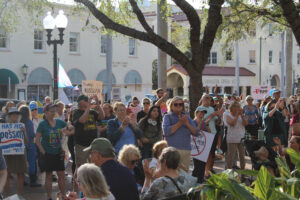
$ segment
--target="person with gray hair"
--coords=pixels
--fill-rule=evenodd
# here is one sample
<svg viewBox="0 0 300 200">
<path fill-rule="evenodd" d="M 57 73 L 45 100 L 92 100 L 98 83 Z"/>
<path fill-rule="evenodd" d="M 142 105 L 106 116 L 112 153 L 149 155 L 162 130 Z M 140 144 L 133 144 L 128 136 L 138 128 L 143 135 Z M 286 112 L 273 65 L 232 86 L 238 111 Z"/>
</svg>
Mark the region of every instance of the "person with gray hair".
<svg viewBox="0 0 300 200">
<path fill-rule="evenodd" d="M 145 160 L 144 164 L 145 180 L 141 195 L 141 200 L 149 200 L 156 199 L 154 200 L 164 199 L 176 196 L 185 193 L 192 187 L 196 184 L 196 179 L 193 183 L 188 180 L 187 176 L 183 176 L 179 174 L 180 156 L 179 152 L 173 147 L 164 148 L 159 158 L 160 169 L 162 177 L 158 178 L 150 185 L 153 174 L 153 170 L 149 169 L 149 161 Z"/>
<path fill-rule="evenodd" d="M 82 165 L 78 168 L 77 177 L 76 181 L 78 185 L 80 190 L 83 193 L 84 197 L 82 200 L 115 200 L 114 196 L 110 193 L 108 185 L 102 172 L 99 167 L 94 164 L 88 163 Z M 75 193 L 70 193 L 67 198 L 70 200 L 74 199 L 79 199 L 77 194 Z"/>
</svg>

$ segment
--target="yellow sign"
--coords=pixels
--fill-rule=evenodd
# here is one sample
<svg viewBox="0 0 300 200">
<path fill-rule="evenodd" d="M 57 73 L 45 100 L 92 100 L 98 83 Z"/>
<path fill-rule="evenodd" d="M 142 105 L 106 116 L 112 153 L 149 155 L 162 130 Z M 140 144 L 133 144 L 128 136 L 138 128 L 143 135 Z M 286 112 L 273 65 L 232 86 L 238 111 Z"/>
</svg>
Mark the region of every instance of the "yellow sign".
<svg viewBox="0 0 300 200">
<path fill-rule="evenodd" d="M 82 83 L 82 93 L 88 96 L 88 97 L 92 97 L 96 95 L 97 95 L 98 99 L 100 99 L 102 103 L 103 101 L 103 82 L 101 81 L 87 80 L 83 80 Z"/>
</svg>

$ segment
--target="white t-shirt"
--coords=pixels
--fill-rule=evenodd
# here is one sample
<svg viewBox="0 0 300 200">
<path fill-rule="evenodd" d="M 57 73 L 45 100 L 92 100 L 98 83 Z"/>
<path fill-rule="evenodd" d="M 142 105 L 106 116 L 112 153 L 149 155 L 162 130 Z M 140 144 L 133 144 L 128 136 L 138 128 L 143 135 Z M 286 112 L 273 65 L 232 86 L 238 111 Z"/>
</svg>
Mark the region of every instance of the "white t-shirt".
<svg viewBox="0 0 300 200">
<path fill-rule="evenodd" d="M 245 128 L 242 123 L 242 119 L 240 115 L 235 126 L 229 126 L 231 125 L 227 124 L 227 120 L 225 120 L 224 119 L 224 123 L 226 121 L 226 124 L 228 128 L 227 131 L 227 143 L 241 143 L 241 139 L 244 138 L 245 134 Z M 229 112 L 225 115 L 225 119 L 226 119 L 226 116 L 230 117 L 232 119 L 236 118 Z"/>
</svg>

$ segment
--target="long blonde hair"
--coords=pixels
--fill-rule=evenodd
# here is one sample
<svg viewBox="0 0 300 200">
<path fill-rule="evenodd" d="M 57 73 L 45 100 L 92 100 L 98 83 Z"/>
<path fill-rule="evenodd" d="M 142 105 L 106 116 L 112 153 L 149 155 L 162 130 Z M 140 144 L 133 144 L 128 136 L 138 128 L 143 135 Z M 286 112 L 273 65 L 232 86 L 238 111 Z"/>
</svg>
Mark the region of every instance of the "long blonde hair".
<svg viewBox="0 0 300 200">
<path fill-rule="evenodd" d="M 168 105 L 168 112 L 172 112 L 172 106 L 174 102 L 179 100 L 183 102 L 183 99 L 180 97 L 177 96 L 173 97 L 170 101 Z M 185 106 L 183 106 L 183 108 L 182 112 L 185 112 Z"/>
</svg>

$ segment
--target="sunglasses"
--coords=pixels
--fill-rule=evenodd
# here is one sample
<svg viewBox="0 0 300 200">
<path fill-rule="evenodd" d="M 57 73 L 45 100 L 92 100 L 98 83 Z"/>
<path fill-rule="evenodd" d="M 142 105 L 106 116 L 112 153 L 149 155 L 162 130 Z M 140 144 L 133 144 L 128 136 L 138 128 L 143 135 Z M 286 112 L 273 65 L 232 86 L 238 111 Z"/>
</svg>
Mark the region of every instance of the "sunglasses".
<svg viewBox="0 0 300 200">
<path fill-rule="evenodd" d="M 184 105 L 184 103 L 174 103 L 173 105 L 176 107 L 183 107 Z"/>
<path fill-rule="evenodd" d="M 150 105 L 150 102 L 144 102 L 143 105 Z"/>
<path fill-rule="evenodd" d="M 132 160 L 128 162 L 132 165 L 134 165 L 135 164 L 140 160 L 136 159 L 138 160 Z"/>
</svg>

